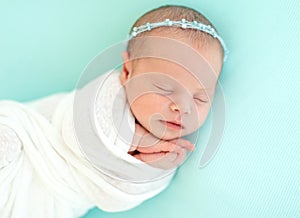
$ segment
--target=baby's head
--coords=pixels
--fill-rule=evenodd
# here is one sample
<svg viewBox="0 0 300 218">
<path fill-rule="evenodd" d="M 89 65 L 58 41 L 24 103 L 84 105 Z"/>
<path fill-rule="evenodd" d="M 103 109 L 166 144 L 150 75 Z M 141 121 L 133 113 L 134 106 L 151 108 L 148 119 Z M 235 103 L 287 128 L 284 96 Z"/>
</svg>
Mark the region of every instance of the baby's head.
<svg viewBox="0 0 300 218">
<path fill-rule="evenodd" d="M 168 140 L 184 136 L 190 134 L 199 128 L 204 122 L 209 112 L 215 89 L 216 83 L 221 71 L 224 57 L 224 45 L 221 38 L 216 33 L 217 37 L 213 37 L 212 33 L 215 29 L 211 23 L 205 17 L 195 10 L 182 6 L 163 6 L 147 13 L 137 20 L 132 29 L 132 38 L 128 43 L 127 51 L 123 53 L 123 66 L 121 76 L 121 81 L 125 88 L 131 110 L 137 121 L 141 125 L 154 135 L 163 139 Z M 201 23 L 205 25 L 209 25 L 214 29 L 210 34 L 204 31 L 194 28 Z"/>
</svg>

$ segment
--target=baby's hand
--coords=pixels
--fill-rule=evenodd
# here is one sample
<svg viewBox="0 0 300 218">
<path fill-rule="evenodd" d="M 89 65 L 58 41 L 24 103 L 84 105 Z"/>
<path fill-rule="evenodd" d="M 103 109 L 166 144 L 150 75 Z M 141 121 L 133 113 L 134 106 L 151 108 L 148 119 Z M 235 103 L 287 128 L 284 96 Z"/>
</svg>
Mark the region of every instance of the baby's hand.
<svg viewBox="0 0 300 218">
<path fill-rule="evenodd" d="M 184 160 L 186 156 L 186 152 L 188 151 L 192 151 L 194 149 L 194 145 L 188 141 L 183 139 L 174 139 L 176 140 L 168 141 L 160 140 L 155 144 L 151 146 L 138 146 L 137 149 L 140 153 L 133 155 L 136 158 L 152 166 L 164 169 L 169 169 L 174 168 L 181 164 Z"/>
<path fill-rule="evenodd" d="M 133 155 L 136 158 L 150 165 L 158 168 L 167 169 L 175 168 L 183 162 L 186 156 L 186 152 L 194 150 L 194 145 L 190 142 L 186 140 L 181 138 L 168 141 L 162 140 L 157 138 L 140 126 L 140 125 L 136 124 L 136 129 L 139 135 L 138 140 L 133 141 L 138 146 L 133 146 L 138 153 L 134 152 Z"/>
</svg>

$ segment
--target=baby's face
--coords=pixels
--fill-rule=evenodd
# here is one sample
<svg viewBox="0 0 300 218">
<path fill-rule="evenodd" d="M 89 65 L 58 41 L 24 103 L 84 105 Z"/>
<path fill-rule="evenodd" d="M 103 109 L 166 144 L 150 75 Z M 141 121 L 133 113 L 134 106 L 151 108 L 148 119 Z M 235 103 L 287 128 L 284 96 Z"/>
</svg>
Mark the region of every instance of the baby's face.
<svg viewBox="0 0 300 218">
<path fill-rule="evenodd" d="M 217 76 L 203 79 L 203 75 L 207 74 L 214 73 L 212 67 L 207 67 L 204 69 L 199 66 L 199 72 L 192 73 L 184 67 L 173 62 L 157 58 L 142 58 L 135 61 L 133 65 L 131 62 L 131 72 L 127 76 L 123 69 L 121 79 L 124 85 L 131 110 L 136 119 L 141 125 L 158 138 L 168 140 L 181 137 L 190 134 L 198 129 L 204 122 L 209 112 L 214 93 Z M 202 69 L 206 71 L 210 68 L 211 72 L 201 72 Z"/>
</svg>

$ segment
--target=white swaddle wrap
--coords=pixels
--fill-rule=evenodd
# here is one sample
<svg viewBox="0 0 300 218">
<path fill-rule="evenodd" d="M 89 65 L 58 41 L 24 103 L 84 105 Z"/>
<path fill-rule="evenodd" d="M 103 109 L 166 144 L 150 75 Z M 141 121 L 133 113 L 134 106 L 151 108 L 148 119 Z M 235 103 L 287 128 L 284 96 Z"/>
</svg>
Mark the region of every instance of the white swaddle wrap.
<svg viewBox="0 0 300 218">
<path fill-rule="evenodd" d="M 0 218 L 64 217 L 78 217 L 94 206 L 106 211 L 120 211 L 130 209 L 160 192 L 168 185 L 174 174 L 174 170 L 166 171 L 151 167 L 139 161 L 127 153 L 134 133 L 134 119 L 127 104 L 125 95 L 119 80 L 118 71 L 102 76 L 78 91 L 70 93 L 56 95 L 33 102 L 26 105 L 11 101 L 0 101 Z M 98 90 L 101 85 L 101 91 Z"/>
</svg>

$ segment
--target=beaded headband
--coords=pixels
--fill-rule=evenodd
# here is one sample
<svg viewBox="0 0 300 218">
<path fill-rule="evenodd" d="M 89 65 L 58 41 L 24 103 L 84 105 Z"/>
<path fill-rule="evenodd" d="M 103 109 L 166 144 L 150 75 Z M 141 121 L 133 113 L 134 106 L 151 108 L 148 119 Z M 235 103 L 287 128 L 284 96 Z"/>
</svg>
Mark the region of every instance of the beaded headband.
<svg viewBox="0 0 300 218">
<path fill-rule="evenodd" d="M 139 27 L 134 27 L 131 33 L 130 34 L 130 38 L 132 38 L 143 32 L 148 31 L 150 31 L 155 28 L 162 27 L 169 27 L 167 26 L 179 27 L 183 29 L 192 29 L 199 30 L 205 32 L 209 34 L 213 37 L 218 39 L 223 49 L 224 55 L 224 63 L 226 60 L 229 52 L 224 41 L 223 40 L 217 33 L 214 28 L 213 29 L 210 25 L 206 25 L 202 23 L 195 21 L 191 22 L 184 19 L 180 21 L 171 21 L 170 19 L 166 19 L 166 20 L 162 22 L 150 23 L 149 22 L 144 25 L 138 26 Z"/>
</svg>

